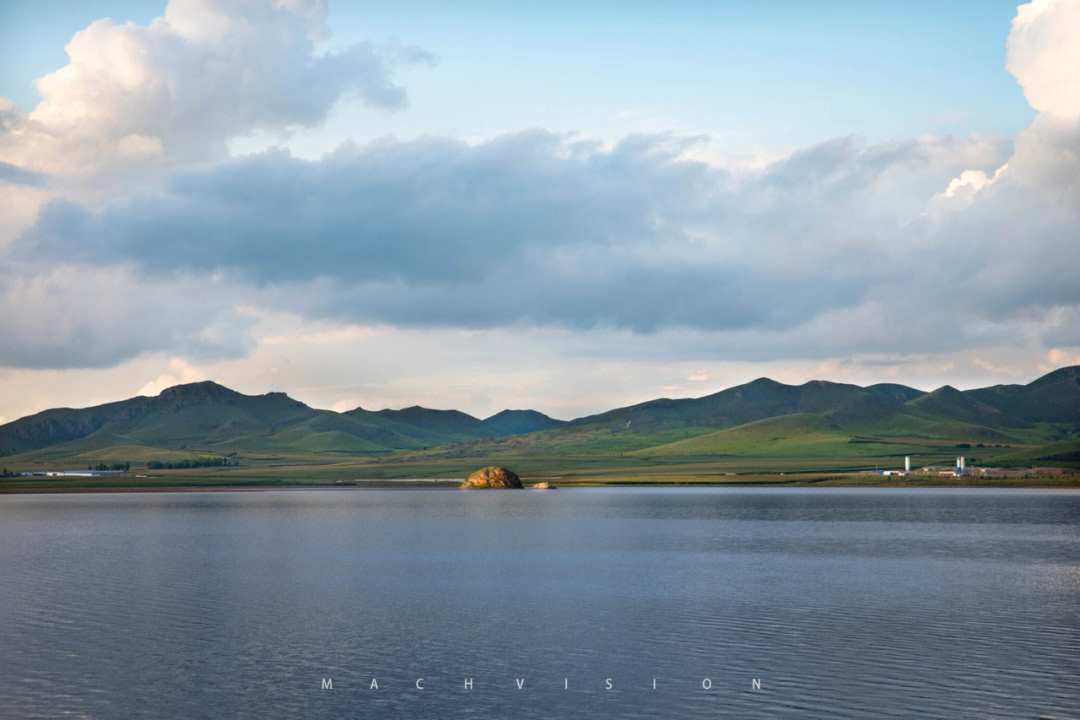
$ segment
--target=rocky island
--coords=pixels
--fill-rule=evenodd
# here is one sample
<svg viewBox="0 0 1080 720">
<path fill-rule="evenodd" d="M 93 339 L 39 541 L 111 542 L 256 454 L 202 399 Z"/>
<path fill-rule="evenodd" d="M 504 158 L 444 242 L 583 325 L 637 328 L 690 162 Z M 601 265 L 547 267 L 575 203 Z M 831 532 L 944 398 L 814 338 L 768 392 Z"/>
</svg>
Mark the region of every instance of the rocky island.
<svg viewBox="0 0 1080 720">
<path fill-rule="evenodd" d="M 460 487 L 464 489 L 519 489 L 523 487 L 519 477 L 513 472 L 505 468 L 494 466 L 489 466 L 471 473 Z"/>
</svg>

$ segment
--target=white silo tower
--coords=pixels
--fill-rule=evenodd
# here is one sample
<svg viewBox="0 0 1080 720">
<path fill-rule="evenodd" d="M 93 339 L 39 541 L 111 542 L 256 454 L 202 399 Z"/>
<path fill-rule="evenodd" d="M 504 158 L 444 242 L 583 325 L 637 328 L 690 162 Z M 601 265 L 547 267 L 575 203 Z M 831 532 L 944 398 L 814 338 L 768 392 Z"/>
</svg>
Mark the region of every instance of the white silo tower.
<svg viewBox="0 0 1080 720">
<path fill-rule="evenodd" d="M 910 456 L 905 456 L 904 463 L 904 469 L 905 473 L 911 472 L 910 471 L 911 464 L 910 461 Z"/>
</svg>

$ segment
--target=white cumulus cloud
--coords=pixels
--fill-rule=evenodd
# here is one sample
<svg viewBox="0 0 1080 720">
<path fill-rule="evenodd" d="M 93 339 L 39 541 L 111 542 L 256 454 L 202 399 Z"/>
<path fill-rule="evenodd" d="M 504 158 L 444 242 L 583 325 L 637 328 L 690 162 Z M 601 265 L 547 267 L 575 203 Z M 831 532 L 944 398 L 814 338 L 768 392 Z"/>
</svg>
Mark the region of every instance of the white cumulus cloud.
<svg viewBox="0 0 1080 720">
<path fill-rule="evenodd" d="M 1019 7 L 1007 43 L 1007 69 L 1015 76 L 1031 106 L 1040 112 L 1070 118 L 1080 116 L 1080 0 L 1035 0 Z"/>
<path fill-rule="evenodd" d="M 320 123 L 343 93 L 354 93 L 369 105 L 393 109 L 405 103 L 405 91 L 392 81 L 394 65 L 432 58 L 422 51 L 391 42 L 381 47 L 366 41 L 338 53 L 317 53 L 316 41 L 327 34 L 324 3 L 298 0 L 171 0 L 163 15 L 146 26 L 101 19 L 75 34 L 65 47 L 70 63 L 36 81 L 43 100 L 28 114 L 0 99 L 0 161 L 53 174 L 93 176 L 106 171 L 129 171 L 133 163 L 204 160 L 225 156 L 229 139 L 253 131 L 278 131 Z"/>
<path fill-rule="evenodd" d="M 1080 192 L 1080 0 L 1035 0 L 1018 8 L 1007 41 L 1006 67 L 1019 83 L 1029 104 L 1039 112 L 1031 126 L 1016 136 L 1013 156 L 991 176 L 979 169 L 965 171 L 951 181 L 946 189 L 932 199 L 927 212 L 932 215 L 964 207 L 979 193 L 1000 183 L 1009 188 L 1004 199 L 1015 201 L 1017 192 L 1022 203 L 1036 193 L 1040 200 L 1052 198 L 1060 207 L 1075 209 Z"/>
</svg>

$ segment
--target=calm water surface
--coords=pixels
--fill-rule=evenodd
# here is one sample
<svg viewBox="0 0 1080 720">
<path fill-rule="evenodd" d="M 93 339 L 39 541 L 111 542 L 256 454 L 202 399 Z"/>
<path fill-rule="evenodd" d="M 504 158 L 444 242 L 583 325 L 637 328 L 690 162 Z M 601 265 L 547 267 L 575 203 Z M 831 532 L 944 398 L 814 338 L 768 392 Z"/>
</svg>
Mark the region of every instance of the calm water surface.
<svg viewBox="0 0 1080 720">
<path fill-rule="evenodd" d="M 1072 491 L 620 488 L 488 493 L 429 490 L 353 490 L 0 497 L 0 718 L 756 718 L 791 717 L 1080 718 L 1080 494 Z"/>
</svg>

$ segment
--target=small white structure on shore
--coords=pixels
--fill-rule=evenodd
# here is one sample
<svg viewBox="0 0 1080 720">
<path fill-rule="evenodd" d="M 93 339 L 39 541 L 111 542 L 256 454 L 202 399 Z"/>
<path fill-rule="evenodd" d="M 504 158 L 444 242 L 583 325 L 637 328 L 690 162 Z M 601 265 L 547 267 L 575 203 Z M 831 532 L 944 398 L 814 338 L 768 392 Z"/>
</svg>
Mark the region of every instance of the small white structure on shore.
<svg viewBox="0 0 1080 720">
<path fill-rule="evenodd" d="M 958 456 L 956 460 L 956 473 L 959 475 L 965 472 L 965 456 Z"/>
<path fill-rule="evenodd" d="M 902 476 L 906 475 L 910 473 L 910 456 L 905 456 L 904 461 L 904 470 L 886 470 L 880 471 L 880 474 L 887 476 L 897 475 Z"/>
<path fill-rule="evenodd" d="M 37 476 L 52 477 L 96 477 L 112 475 L 120 475 L 124 473 L 124 470 L 96 470 L 89 469 L 85 470 L 56 470 L 30 471 L 21 473 L 22 476 L 39 477 Z"/>
</svg>

